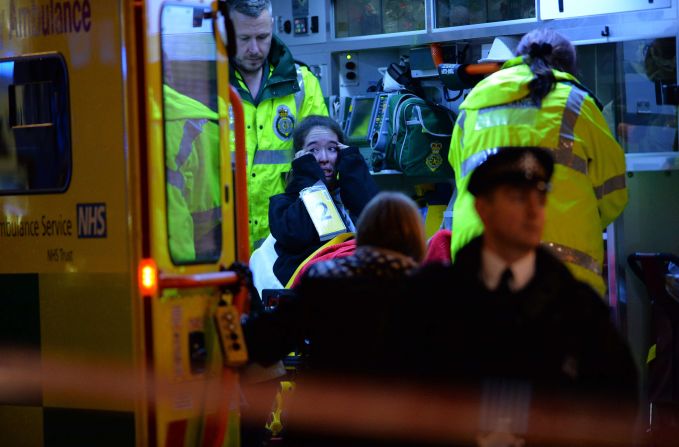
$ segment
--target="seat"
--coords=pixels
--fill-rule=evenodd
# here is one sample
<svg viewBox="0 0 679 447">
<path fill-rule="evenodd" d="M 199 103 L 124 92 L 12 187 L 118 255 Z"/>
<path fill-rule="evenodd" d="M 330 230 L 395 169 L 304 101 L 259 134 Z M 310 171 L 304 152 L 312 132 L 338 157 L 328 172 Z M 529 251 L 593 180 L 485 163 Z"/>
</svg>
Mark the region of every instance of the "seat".
<svg viewBox="0 0 679 447">
<path fill-rule="evenodd" d="M 648 432 L 653 446 L 674 445 L 679 437 L 679 303 L 666 290 L 666 277 L 670 262 L 679 266 L 679 256 L 668 253 L 633 253 L 628 256 L 628 265 L 645 286 L 651 306 L 651 318 L 650 327 L 651 345 L 647 356 L 648 378 L 648 396 L 650 408 Z"/>
</svg>

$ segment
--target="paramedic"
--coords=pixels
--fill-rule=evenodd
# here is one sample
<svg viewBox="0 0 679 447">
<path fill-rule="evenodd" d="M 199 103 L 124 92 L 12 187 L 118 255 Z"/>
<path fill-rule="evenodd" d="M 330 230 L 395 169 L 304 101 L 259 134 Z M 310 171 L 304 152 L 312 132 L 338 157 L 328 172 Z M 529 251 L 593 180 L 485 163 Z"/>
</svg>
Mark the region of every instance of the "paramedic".
<svg viewBox="0 0 679 447">
<path fill-rule="evenodd" d="M 168 211 L 168 233 L 170 256 L 175 263 L 215 260 L 219 257 L 221 248 L 221 215 L 219 159 L 219 134 L 218 115 L 200 102 L 178 92 L 165 83 L 163 87 L 165 128 L 167 191 Z"/>
<path fill-rule="evenodd" d="M 292 141 L 292 131 L 301 119 L 309 115 L 328 115 L 319 81 L 306 67 L 296 64 L 290 51 L 280 39 L 273 35 L 272 9 L 270 0 L 230 0 L 229 4 L 229 17 L 235 33 L 236 53 L 231 59 L 229 79 L 242 98 L 245 117 L 250 230 L 250 242 L 253 247 L 258 247 L 269 232 L 267 209 L 269 197 L 284 191 L 284 175 L 290 169 Z"/>
<path fill-rule="evenodd" d="M 473 89 L 460 107 L 460 111 L 451 141 L 449 160 L 455 172 L 458 195 L 454 205 L 451 250 L 453 260 L 461 247 L 483 231 L 483 224 L 474 208 L 474 198 L 467 188 L 471 172 L 490 155 L 503 146 L 534 146 L 549 149 L 556 160 L 552 192 L 546 208 L 546 222 L 542 243 L 567 265 L 576 277 L 588 283 L 603 297 L 606 289 L 602 276 L 603 252 L 603 232 L 622 212 L 627 202 L 625 157 L 622 149 L 611 135 L 596 99 L 574 77 L 576 66 L 574 46 L 566 39 L 551 29 L 537 29 L 525 35 L 516 50 L 517 57 L 506 62 L 501 70 L 487 77 Z"/>
</svg>

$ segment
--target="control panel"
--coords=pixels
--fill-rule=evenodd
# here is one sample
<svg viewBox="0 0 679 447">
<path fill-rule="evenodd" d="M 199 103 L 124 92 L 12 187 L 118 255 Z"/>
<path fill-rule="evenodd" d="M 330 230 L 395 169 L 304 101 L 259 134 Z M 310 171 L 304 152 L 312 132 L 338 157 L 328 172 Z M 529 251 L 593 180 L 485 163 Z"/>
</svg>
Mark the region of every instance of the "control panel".
<svg viewBox="0 0 679 447">
<path fill-rule="evenodd" d="M 327 35 L 325 25 L 321 30 L 321 24 L 326 24 L 326 15 L 325 2 L 304 0 L 279 0 L 272 2 L 273 15 L 274 21 L 274 31 L 278 37 L 282 39 L 286 45 L 293 47 L 300 44 L 304 45 L 314 43 L 321 43 L 327 41 Z"/>
<path fill-rule="evenodd" d="M 234 367 L 244 365 L 247 361 L 247 351 L 238 312 L 235 307 L 226 301 L 222 301 L 217 307 L 214 318 L 219 335 L 220 343 L 224 357 L 224 365 Z"/>
<path fill-rule="evenodd" d="M 359 60 L 358 53 L 354 52 L 348 52 L 344 53 L 340 53 L 339 56 L 340 80 L 340 87 L 344 87 L 357 86 L 359 83 L 358 64 Z"/>
<path fill-rule="evenodd" d="M 375 105 L 374 120 L 372 130 L 372 134 L 370 138 L 370 145 L 372 149 L 386 147 L 389 137 L 389 130 L 390 118 L 387 113 L 388 99 L 390 95 L 389 93 L 380 93 L 375 100 Z"/>
</svg>

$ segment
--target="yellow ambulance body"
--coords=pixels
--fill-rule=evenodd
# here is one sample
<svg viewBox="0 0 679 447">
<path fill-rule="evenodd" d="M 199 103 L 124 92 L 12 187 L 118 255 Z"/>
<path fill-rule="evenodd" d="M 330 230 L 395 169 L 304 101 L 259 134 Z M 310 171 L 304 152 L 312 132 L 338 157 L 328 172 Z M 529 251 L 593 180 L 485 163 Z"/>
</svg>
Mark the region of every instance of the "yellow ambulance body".
<svg viewBox="0 0 679 447">
<path fill-rule="evenodd" d="M 234 370 L 224 367 L 213 318 L 219 301 L 229 318 L 238 316 L 234 304 L 240 305 L 243 297 L 240 278 L 224 268 L 247 256 L 247 236 L 236 235 L 236 209 L 245 206 L 244 189 L 235 186 L 230 153 L 228 115 L 229 95 L 227 60 L 217 5 L 207 1 L 56 0 L 1 0 L 0 5 L 0 367 L 6 382 L 0 386 L 0 444 L 4 446 L 168 446 L 201 445 L 238 442 L 236 415 L 237 401 L 232 391 L 238 377 Z M 188 96 L 202 89 L 208 93 L 201 100 L 215 112 L 219 153 L 221 242 L 216 256 L 182 264 L 171 258 L 168 239 L 168 189 L 163 84 L 169 84 L 174 69 L 177 88 Z M 232 364 L 242 363 L 245 358 L 239 343 L 231 344 Z M 174 51 L 183 38 L 183 53 Z M 239 337 L 237 325 L 230 337 Z"/>
</svg>

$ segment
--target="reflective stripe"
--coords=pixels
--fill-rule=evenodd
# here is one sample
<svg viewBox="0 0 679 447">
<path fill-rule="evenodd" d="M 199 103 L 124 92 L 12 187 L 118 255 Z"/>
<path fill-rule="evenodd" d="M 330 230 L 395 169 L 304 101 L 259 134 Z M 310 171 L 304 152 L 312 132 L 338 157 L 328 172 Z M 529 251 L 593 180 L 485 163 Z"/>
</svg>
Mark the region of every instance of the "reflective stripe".
<svg viewBox="0 0 679 447">
<path fill-rule="evenodd" d="M 180 144 L 179 150 L 175 158 L 175 162 L 178 169 L 184 164 L 190 155 L 193 149 L 193 143 L 200 134 L 204 125 L 209 120 L 205 119 L 188 119 L 184 125 L 182 138 Z"/>
<path fill-rule="evenodd" d="M 292 156 L 291 149 L 271 150 L 267 150 L 257 149 L 254 156 L 254 165 L 265 165 L 286 164 L 292 162 Z"/>
<path fill-rule="evenodd" d="M 587 175 L 588 169 L 588 161 L 573 153 L 574 135 L 574 128 L 582 106 L 586 97 L 586 93 L 573 85 L 569 94 L 563 115 L 559 133 L 559 141 L 557 149 L 551 149 L 545 148 L 553 153 L 556 163 L 565 166 Z M 498 148 L 493 148 L 473 154 L 462 162 L 462 177 L 466 176 L 483 162 L 491 155 L 497 153 Z M 501 109 L 506 106 L 495 106 L 484 109 L 480 109 L 479 114 Z M 518 109 L 522 107 L 527 107 L 524 100 L 510 104 L 512 108 Z M 511 117 L 518 120 L 522 119 L 522 115 L 518 114 Z M 516 124 L 527 124 L 519 122 Z M 510 124 L 515 124 L 514 120 Z M 476 128 L 479 129 L 478 123 Z"/>
<path fill-rule="evenodd" d="M 527 98 L 516 101 L 508 103 L 479 109 L 479 115 L 490 113 L 498 110 L 513 109 L 524 109 L 526 108 L 537 109 L 532 100 Z"/>
<path fill-rule="evenodd" d="M 462 150 L 464 146 L 464 125 L 466 117 L 466 110 L 462 110 L 458 115 L 457 124 L 461 131 L 460 142 L 459 141 L 460 149 L 461 150 Z"/>
<path fill-rule="evenodd" d="M 297 80 L 300 90 L 294 94 L 296 106 L 297 109 L 296 112 L 298 119 L 301 112 L 301 108 L 304 101 L 305 93 L 305 89 L 303 73 L 300 65 L 296 64 L 295 63 L 297 76 Z"/>
<path fill-rule="evenodd" d="M 191 214 L 194 222 L 200 224 L 213 222 L 221 220 L 221 207 L 216 207 L 211 209 L 203 211 L 192 212 Z"/>
<path fill-rule="evenodd" d="M 575 140 L 574 131 L 575 125 L 586 96 L 586 93 L 577 87 L 573 86 L 570 91 L 563 114 L 559 135 L 559 141 L 557 149 L 553 153 L 556 163 L 563 165 L 587 175 L 587 160 L 573 153 L 573 145 Z"/>
<path fill-rule="evenodd" d="M 539 109 L 529 100 L 525 99 L 507 104 L 479 109 L 478 115 L 475 126 L 475 130 L 481 130 L 486 128 L 507 125 L 527 125 L 534 126 L 538 115 Z"/>
<path fill-rule="evenodd" d="M 497 154 L 499 150 L 498 148 L 493 148 L 478 152 L 465 159 L 461 166 L 462 173 L 462 177 L 465 177 L 473 171 L 477 167 L 484 162 L 492 155 Z"/>
<path fill-rule="evenodd" d="M 594 188 L 597 199 L 601 199 L 604 196 L 615 191 L 621 190 L 626 188 L 626 182 L 625 175 L 623 174 L 607 179 L 603 184 L 599 186 Z"/>
<path fill-rule="evenodd" d="M 462 177 L 466 176 L 472 172 L 476 168 L 487 160 L 491 156 L 496 154 L 501 151 L 519 149 L 532 148 L 544 150 L 552 152 L 552 149 L 533 146 L 506 146 L 504 147 L 497 147 L 478 152 L 467 158 L 462 164 Z"/>
<path fill-rule="evenodd" d="M 581 173 L 586 175 L 588 172 L 587 161 L 576 154 L 574 154 L 572 149 L 573 143 L 571 140 L 569 143 L 569 147 L 561 147 L 553 151 L 554 158 L 556 163 L 570 168 Z"/>
<path fill-rule="evenodd" d="M 547 248 L 558 258 L 563 262 L 566 262 L 580 266 L 598 275 L 601 275 L 602 270 L 599 262 L 591 256 L 579 250 L 552 242 L 543 242 L 543 246 Z"/>
<path fill-rule="evenodd" d="M 457 126 L 464 130 L 464 124 L 466 117 L 466 110 L 462 110 L 459 114 L 457 120 Z"/>
<path fill-rule="evenodd" d="M 191 214 L 194 226 L 194 244 L 197 258 L 200 259 L 214 258 L 218 257 L 221 246 L 221 207 L 216 207 L 205 211 L 193 212 Z"/>
<path fill-rule="evenodd" d="M 166 173 L 167 183 L 179 189 L 184 194 L 185 181 L 183 175 L 177 171 L 167 168 Z"/>
</svg>

